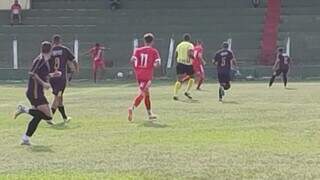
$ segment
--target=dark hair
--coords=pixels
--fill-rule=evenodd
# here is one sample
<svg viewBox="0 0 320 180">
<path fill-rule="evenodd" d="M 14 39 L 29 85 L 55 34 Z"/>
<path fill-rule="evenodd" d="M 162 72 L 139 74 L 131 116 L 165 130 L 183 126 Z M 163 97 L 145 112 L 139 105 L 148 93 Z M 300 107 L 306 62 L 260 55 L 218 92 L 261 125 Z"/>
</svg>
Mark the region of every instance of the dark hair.
<svg viewBox="0 0 320 180">
<path fill-rule="evenodd" d="M 144 35 L 144 40 L 146 43 L 150 43 L 153 42 L 154 38 L 154 35 L 152 33 L 148 33 Z"/>
<path fill-rule="evenodd" d="M 183 36 L 183 39 L 186 41 L 190 41 L 191 39 L 191 35 L 189 33 L 185 33 Z"/>
<path fill-rule="evenodd" d="M 95 43 L 95 46 L 98 47 L 101 45 L 99 43 Z"/>
<path fill-rule="evenodd" d="M 61 42 L 61 36 L 59 34 L 55 34 L 54 36 L 53 34 L 52 41 L 52 42 L 56 44 Z"/>
<path fill-rule="evenodd" d="M 41 51 L 42 53 L 46 53 L 46 54 L 50 52 L 51 51 L 51 47 L 52 47 L 50 42 L 46 41 L 43 41 L 41 44 Z"/>
<path fill-rule="evenodd" d="M 227 42 L 223 42 L 222 45 L 222 47 L 226 49 L 229 48 L 229 43 Z"/>
<path fill-rule="evenodd" d="M 284 50 L 281 46 L 279 49 L 278 47 L 278 52 L 283 53 L 284 51 Z"/>
</svg>

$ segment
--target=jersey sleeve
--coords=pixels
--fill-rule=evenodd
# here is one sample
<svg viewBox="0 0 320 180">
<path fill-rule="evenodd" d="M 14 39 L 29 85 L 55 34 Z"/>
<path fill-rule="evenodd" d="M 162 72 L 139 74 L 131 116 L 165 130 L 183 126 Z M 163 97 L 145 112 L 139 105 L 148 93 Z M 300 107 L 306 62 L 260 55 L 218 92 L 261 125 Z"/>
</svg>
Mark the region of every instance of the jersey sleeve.
<svg viewBox="0 0 320 180">
<path fill-rule="evenodd" d="M 133 52 L 131 59 L 135 61 L 137 60 L 139 55 L 138 56 L 138 51 L 136 48 Z"/>
</svg>

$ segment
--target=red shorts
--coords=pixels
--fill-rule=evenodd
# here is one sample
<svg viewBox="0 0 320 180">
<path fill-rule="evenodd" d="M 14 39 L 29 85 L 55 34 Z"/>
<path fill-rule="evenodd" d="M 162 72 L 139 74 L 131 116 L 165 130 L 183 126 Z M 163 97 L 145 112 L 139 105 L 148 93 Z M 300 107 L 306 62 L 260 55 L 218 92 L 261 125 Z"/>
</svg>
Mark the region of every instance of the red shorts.
<svg viewBox="0 0 320 180">
<path fill-rule="evenodd" d="M 149 89 L 151 86 L 151 80 L 138 80 L 139 90 L 145 92 L 149 91 Z"/>
<path fill-rule="evenodd" d="M 93 70 L 101 69 L 105 69 L 105 62 L 102 60 L 96 60 L 98 61 L 94 61 L 93 68 Z"/>
<path fill-rule="evenodd" d="M 204 69 L 203 65 L 193 65 L 193 69 L 195 74 L 205 75 L 204 74 Z"/>
</svg>

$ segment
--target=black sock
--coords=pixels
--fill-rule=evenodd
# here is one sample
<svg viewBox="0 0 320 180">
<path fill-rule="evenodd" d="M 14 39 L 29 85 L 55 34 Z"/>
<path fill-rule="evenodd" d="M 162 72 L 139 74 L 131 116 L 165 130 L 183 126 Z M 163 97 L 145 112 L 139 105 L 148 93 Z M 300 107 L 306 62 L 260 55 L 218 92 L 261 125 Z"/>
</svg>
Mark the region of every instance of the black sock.
<svg viewBox="0 0 320 180">
<path fill-rule="evenodd" d="M 271 87 L 274 81 L 276 76 L 272 76 L 269 83 L 269 87 Z"/>
<path fill-rule="evenodd" d="M 63 119 L 67 119 L 67 116 L 65 112 L 64 106 L 59 106 L 58 109 L 61 114 L 63 118 Z"/>
<path fill-rule="evenodd" d="M 29 112 L 29 114 L 33 116 L 33 117 L 41 120 L 42 119 L 46 120 L 50 120 L 53 118 L 49 116 L 48 116 L 44 113 L 36 109 L 30 109 Z"/>
<path fill-rule="evenodd" d="M 219 99 L 222 99 L 222 90 L 220 86 L 219 91 Z"/>
<path fill-rule="evenodd" d="M 37 128 L 39 123 L 40 123 L 41 119 L 37 117 L 34 117 L 29 123 L 27 129 L 26 134 L 29 138 L 30 137 L 33 135 Z"/>
<path fill-rule="evenodd" d="M 285 74 L 283 74 L 283 79 L 284 85 L 286 88 L 287 84 L 287 75 Z"/>
<path fill-rule="evenodd" d="M 56 110 L 57 109 L 51 108 L 52 114 L 55 114 Z"/>
</svg>

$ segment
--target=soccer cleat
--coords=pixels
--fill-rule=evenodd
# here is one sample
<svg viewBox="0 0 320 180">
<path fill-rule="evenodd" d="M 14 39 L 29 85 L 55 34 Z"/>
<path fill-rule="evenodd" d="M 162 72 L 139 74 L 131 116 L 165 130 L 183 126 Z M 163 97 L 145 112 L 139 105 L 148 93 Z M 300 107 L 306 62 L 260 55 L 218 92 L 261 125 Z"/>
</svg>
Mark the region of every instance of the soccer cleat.
<svg viewBox="0 0 320 180">
<path fill-rule="evenodd" d="M 31 144 L 29 140 L 22 140 L 21 145 L 31 146 Z"/>
<path fill-rule="evenodd" d="M 22 105 L 18 105 L 17 109 L 14 115 L 14 119 L 15 119 L 20 115 L 24 113 L 27 113 L 26 107 Z"/>
<path fill-rule="evenodd" d="M 149 120 L 152 120 L 150 121 L 155 120 L 157 119 L 157 115 L 156 115 L 152 113 L 148 115 Z"/>
<path fill-rule="evenodd" d="M 52 120 L 45 120 L 48 125 L 55 125 L 54 121 Z"/>
<path fill-rule="evenodd" d="M 188 99 L 192 99 L 191 95 L 189 94 L 191 93 L 185 92 L 184 94 Z"/>
<path fill-rule="evenodd" d="M 131 122 L 132 122 L 133 118 L 133 112 L 132 108 L 129 108 L 128 111 L 128 121 Z"/>
<path fill-rule="evenodd" d="M 64 123 L 68 123 L 73 119 L 70 117 L 65 118 L 67 119 L 63 119 Z"/>
<path fill-rule="evenodd" d="M 175 97 L 174 95 L 173 100 L 178 101 L 178 97 L 176 95 Z"/>
</svg>

